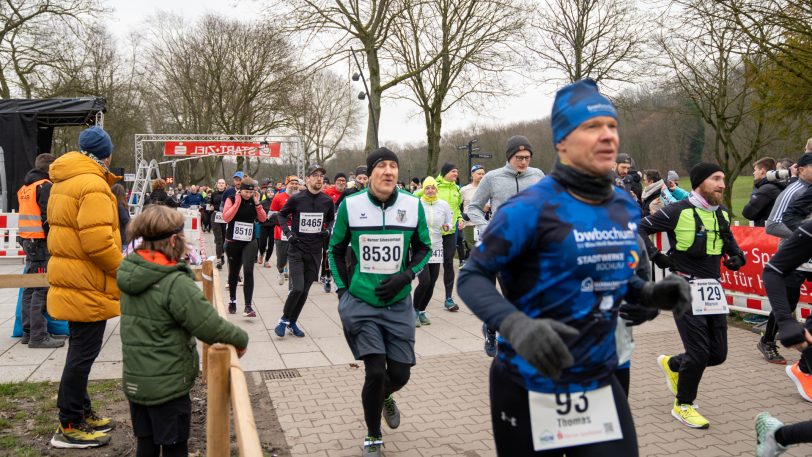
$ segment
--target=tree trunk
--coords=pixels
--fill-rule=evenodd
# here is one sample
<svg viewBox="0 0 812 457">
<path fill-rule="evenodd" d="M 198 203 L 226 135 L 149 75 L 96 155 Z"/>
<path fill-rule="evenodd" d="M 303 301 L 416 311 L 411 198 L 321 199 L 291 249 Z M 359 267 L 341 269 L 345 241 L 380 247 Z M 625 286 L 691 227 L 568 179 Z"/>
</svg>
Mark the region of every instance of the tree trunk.
<svg viewBox="0 0 812 457">
<path fill-rule="evenodd" d="M 380 125 L 381 105 L 381 98 L 383 91 L 381 85 L 380 64 L 378 60 L 377 50 L 371 47 L 367 47 L 365 52 L 367 57 L 367 62 L 369 69 L 369 82 L 368 120 L 365 147 L 364 148 L 365 154 L 368 154 L 379 146 L 377 133 Z"/>
<path fill-rule="evenodd" d="M 427 153 L 428 159 L 427 163 L 426 176 L 434 176 L 439 170 L 438 166 L 440 151 L 441 130 L 442 124 L 441 113 L 441 109 L 433 109 L 429 110 L 425 110 L 426 129 L 427 139 Z"/>
</svg>

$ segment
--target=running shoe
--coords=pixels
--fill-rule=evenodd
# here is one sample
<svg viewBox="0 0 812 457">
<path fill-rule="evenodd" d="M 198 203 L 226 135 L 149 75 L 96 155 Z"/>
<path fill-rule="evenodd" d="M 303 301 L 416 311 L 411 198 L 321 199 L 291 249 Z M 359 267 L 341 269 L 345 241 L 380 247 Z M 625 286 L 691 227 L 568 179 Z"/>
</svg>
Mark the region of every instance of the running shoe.
<svg viewBox="0 0 812 457">
<path fill-rule="evenodd" d="M 672 356 L 660 355 L 657 360 L 660 367 L 666 377 L 667 385 L 672 394 L 676 395 L 678 386 L 679 373 L 671 370 L 668 363 Z"/>
<path fill-rule="evenodd" d="M 66 428 L 60 424 L 55 434 L 50 441 L 50 445 L 55 448 L 66 449 L 74 448 L 75 449 L 83 449 L 99 447 L 109 444 L 110 438 L 108 434 L 94 430 L 87 422 L 82 422 L 77 424 L 69 424 Z"/>
<path fill-rule="evenodd" d="M 290 322 L 284 319 L 280 319 L 277 326 L 275 328 L 275 334 L 279 337 L 284 337 L 285 335 L 286 330 Z"/>
<path fill-rule="evenodd" d="M 283 274 L 282 273 L 278 273 L 277 276 L 277 281 L 280 286 L 284 284 L 285 280 L 285 278 Z"/>
<path fill-rule="evenodd" d="M 89 413 L 86 413 L 84 418 L 86 423 L 92 427 L 96 431 L 105 433 L 110 431 L 115 428 L 116 424 L 112 419 L 108 418 L 104 418 L 97 415 L 95 411 L 91 410 Z"/>
<path fill-rule="evenodd" d="M 331 291 L 331 281 L 329 277 L 325 276 L 323 279 L 323 288 L 324 292 L 329 294 Z"/>
<path fill-rule="evenodd" d="M 496 336 L 496 332 L 491 332 L 487 325 L 483 323 L 482 327 L 482 331 L 484 339 L 484 350 L 487 355 L 492 358 L 496 356 L 497 352 Z"/>
<path fill-rule="evenodd" d="M 215 265 L 218 270 L 222 270 L 223 266 L 223 260 L 221 259 L 219 259 Z"/>
<path fill-rule="evenodd" d="M 419 311 L 416 311 L 415 314 L 415 327 L 418 328 L 422 326 L 421 321 L 419 317 Z"/>
<path fill-rule="evenodd" d="M 381 447 L 383 447 L 383 442 L 382 437 L 377 437 L 367 436 L 364 441 L 362 457 L 381 457 Z"/>
<path fill-rule="evenodd" d="M 788 446 L 783 446 L 778 443 L 775 438 L 775 434 L 778 429 L 784 426 L 782 422 L 772 416 L 767 412 L 762 412 L 755 417 L 755 426 L 757 438 L 756 457 L 774 457 L 779 455 L 788 450 Z"/>
<path fill-rule="evenodd" d="M 696 406 L 688 404 L 680 404 L 675 400 L 671 415 L 681 422 L 691 428 L 705 429 L 709 428 L 709 422 L 701 415 L 696 410 Z"/>
<path fill-rule="evenodd" d="M 757 348 L 762 354 L 766 361 L 773 364 L 786 365 L 787 363 L 786 359 L 778 352 L 776 342 L 764 342 L 760 340 L 757 344 Z"/>
<path fill-rule="evenodd" d="M 271 263 L 269 261 L 265 261 L 264 263 L 264 267 L 267 268 L 271 268 Z"/>
<path fill-rule="evenodd" d="M 235 314 L 237 305 L 236 300 L 229 300 L 228 307 L 228 313 L 231 314 Z"/>
<path fill-rule="evenodd" d="M 799 361 L 794 364 L 786 366 L 786 372 L 789 377 L 794 383 L 798 391 L 802 398 L 809 402 L 812 402 L 812 375 L 803 373 L 799 367 Z"/>
<path fill-rule="evenodd" d="M 418 316 L 419 320 L 422 325 L 430 325 L 431 323 L 430 319 L 425 311 L 420 311 Z"/>
<path fill-rule="evenodd" d="M 288 329 L 289 333 L 290 333 L 297 337 L 305 337 L 305 333 L 298 327 L 297 323 L 293 322 L 292 322 L 288 324 Z"/>
<path fill-rule="evenodd" d="M 384 401 L 384 406 L 382 412 L 383 417 L 385 421 L 390 429 L 395 429 L 399 427 L 400 423 L 400 412 L 392 395 L 390 394 Z"/>
<path fill-rule="evenodd" d="M 447 298 L 444 303 L 444 306 L 446 310 L 451 312 L 455 312 L 459 310 L 459 306 L 454 302 L 452 298 Z"/>
<path fill-rule="evenodd" d="M 246 305 L 244 311 L 243 316 L 245 317 L 254 318 L 257 316 L 251 305 Z"/>
<path fill-rule="evenodd" d="M 284 278 L 287 282 L 289 280 L 289 276 L 288 267 L 285 267 L 284 270 Z"/>
</svg>

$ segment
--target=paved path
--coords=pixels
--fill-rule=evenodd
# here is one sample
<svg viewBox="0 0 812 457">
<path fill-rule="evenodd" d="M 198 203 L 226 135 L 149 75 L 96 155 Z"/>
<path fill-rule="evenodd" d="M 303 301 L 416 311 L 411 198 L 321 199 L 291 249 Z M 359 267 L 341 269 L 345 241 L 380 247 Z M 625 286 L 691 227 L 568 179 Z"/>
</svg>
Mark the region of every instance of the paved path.
<svg viewBox="0 0 812 457">
<path fill-rule="evenodd" d="M 278 338 L 271 332 L 281 313 L 286 286 L 277 286 L 275 269 L 258 268 L 255 296 L 258 319 L 246 319 L 238 315 L 230 318 L 252 335 L 249 350 L 241 362 L 245 370 L 265 382 L 293 456 L 329 456 L 358 455 L 365 430 L 360 400 L 364 369 L 355 365 L 341 333 L 334 294 L 326 295 L 316 283 L 300 320 L 307 338 Z M 756 335 L 745 330 L 729 329 L 730 354 L 724 366 L 707 369 L 697 401 L 701 412 L 712 422 L 709 430 L 690 430 L 676 422 L 669 413 L 673 399 L 656 364 L 657 354 L 674 354 L 682 348 L 670 315 L 666 314 L 636 330 L 637 348 L 633 356 L 631 400 L 642 456 L 752 456 L 754 447 L 753 416 L 767 409 L 789 423 L 812 418 L 812 406 L 802 400 L 780 366 L 766 364 L 755 349 Z M 384 428 L 387 456 L 449 456 L 482 457 L 495 455 L 489 421 L 487 376 L 490 360 L 482 352 L 480 324 L 464 307 L 457 313 L 442 312 L 442 288 L 440 284 L 428 309 L 434 324 L 417 330 L 418 363 L 408 386 L 396 396 L 403 415 L 402 426 L 394 432 Z M 17 291 L 0 289 L 0 382 L 59 379 L 66 350 L 30 350 L 10 336 Z M 116 319 L 109 322 L 104 346 L 91 374 L 95 379 L 120 377 L 121 359 Z M 271 380 L 283 369 L 297 369 L 299 377 Z M 812 446 L 801 446 L 784 455 L 795 456 L 812 455 Z M 0 265 L 0 273 L 18 272 L 22 265 Z M 790 358 L 794 356 L 789 349 L 781 352 Z"/>
</svg>

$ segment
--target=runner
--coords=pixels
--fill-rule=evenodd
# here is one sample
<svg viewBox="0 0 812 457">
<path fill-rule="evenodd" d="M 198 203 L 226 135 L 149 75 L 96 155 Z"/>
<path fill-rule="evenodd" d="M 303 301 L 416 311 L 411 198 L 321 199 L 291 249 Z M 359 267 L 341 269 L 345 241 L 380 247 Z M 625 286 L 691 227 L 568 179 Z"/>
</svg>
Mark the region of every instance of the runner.
<svg viewBox="0 0 812 457">
<path fill-rule="evenodd" d="M 721 204 L 725 187 L 724 174 L 720 166 L 709 163 L 699 163 L 690 170 L 690 179 L 693 190 L 689 198 L 667 206 L 641 221 L 640 234 L 644 238 L 649 256 L 661 268 L 667 268 L 692 282 L 692 311 L 679 318 L 674 318 L 685 349 L 685 353 L 674 356 L 659 355 L 658 362 L 666 376 L 669 389 L 676 395 L 671 415 L 690 428 L 709 428 L 709 421 L 697 412 L 693 404 L 705 367 L 721 365 L 727 357 L 727 304 L 720 282 L 720 262 L 725 256 L 724 265 L 735 272 L 745 264 L 745 258 L 730 230 L 730 213 Z M 671 248 L 667 255 L 660 252 L 648 236 L 666 231 Z"/>
<path fill-rule="evenodd" d="M 497 454 L 504 457 L 543 456 L 638 456 L 638 447 L 632 416 L 622 388 L 613 374 L 618 362 L 614 336 L 621 299 L 651 307 L 670 308 L 680 315 L 689 305 L 689 287 L 684 279 L 672 275 L 656 284 L 644 281 L 633 273 L 638 262 L 637 227 L 641 208 L 625 192 L 614 187 L 611 172 L 618 148 L 617 115 L 611 102 L 600 94 L 594 81 L 586 79 L 564 87 L 557 93 L 552 112 L 553 139 L 559 158 L 552 175 L 502 204 L 459 276 L 459 294 L 475 314 L 501 333 L 498 357 L 494 358 L 490 374 L 491 413 Z M 500 275 L 504 296 L 495 289 L 494 278 Z"/>
<path fill-rule="evenodd" d="M 464 254 L 461 258 L 461 262 L 460 269 L 464 264 L 463 259 L 467 259 L 470 252 L 478 238 L 475 234 L 476 226 L 470 219 L 468 215 L 470 204 L 477 189 L 486 172 L 485 168 L 479 164 L 474 164 L 471 169 L 471 182 L 460 189 L 462 200 L 462 216 L 465 221 L 463 229 L 464 250 Z M 489 206 L 486 204 L 484 209 L 486 214 L 489 210 Z"/>
<path fill-rule="evenodd" d="M 334 201 L 336 211 L 340 203 L 339 200 L 346 189 L 347 179 L 346 175 L 341 171 L 334 176 L 334 186 L 327 186 L 324 192 Z M 329 262 L 327 255 L 329 248 L 329 239 L 325 239 L 324 248 L 324 255 L 322 260 L 321 269 L 320 282 L 322 285 L 325 293 L 330 293 L 331 289 L 331 274 L 329 266 Z"/>
<path fill-rule="evenodd" d="M 789 288 L 785 285 L 787 281 L 793 282 L 797 269 L 809 261 L 812 256 L 812 221 L 807 221 L 794 232 L 793 236 L 783 243 L 777 252 L 765 266 L 763 275 L 765 288 L 778 325 L 782 345 L 795 348 L 801 351 L 801 361 L 808 366 L 812 361 L 812 336 L 808 329 L 812 328 L 812 319 L 807 318 L 805 325 L 798 322 L 793 315 L 792 306 L 788 297 Z M 764 411 L 756 417 L 757 446 L 756 455 L 760 457 L 771 457 L 779 455 L 785 451 L 793 444 L 812 442 L 812 421 L 807 421 L 787 426 Z M 797 363 L 786 368 L 788 374 L 795 383 L 801 396 L 810 402 L 810 375 L 799 372 Z"/>
<path fill-rule="evenodd" d="M 282 231 L 282 226 L 278 222 L 274 229 L 274 242 L 276 249 L 277 265 L 278 275 L 277 273 L 278 284 L 283 285 L 288 278 L 287 266 L 288 260 L 288 251 L 289 245 L 287 235 Z M 289 198 L 297 193 L 299 188 L 299 177 L 291 175 L 286 180 L 286 189 L 276 194 L 271 204 L 271 217 L 276 217 L 277 213 L 282 209 Z M 283 226 L 290 228 L 290 221 Z"/>
<path fill-rule="evenodd" d="M 274 197 L 274 187 L 268 184 L 265 189 L 262 196 L 261 201 L 262 206 L 268 216 L 265 222 L 261 224 L 260 231 L 258 264 L 263 263 L 264 257 L 264 268 L 271 268 L 270 259 L 273 253 L 274 247 L 274 239 L 273 235 L 274 229 L 278 222 L 276 217 L 271 216 L 271 211 L 270 207 Z"/>
<path fill-rule="evenodd" d="M 489 223 L 484 214 L 490 210 L 494 215 L 501 204 L 511 197 L 526 189 L 536 183 L 544 177 L 543 171 L 530 166 L 533 154 L 532 147 L 528 139 L 520 135 L 514 135 L 507 140 L 506 149 L 506 166 L 486 173 L 476 190 L 467 211 L 470 221 L 474 223 L 480 234 L 484 231 Z M 497 351 L 496 338 L 496 329 L 489 327 L 484 323 L 482 329 L 484 340 L 484 349 L 486 354 L 491 357 L 495 356 Z"/>
<path fill-rule="evenodd" d="M 398 177 L 398 158 L 390 149 L 380 148 L 367 155 L 367 168 L 370 172 L 369 189 L 347 197 L 339 209 L 330 245 L 329 258 L 339 298 L 339 313 L 347 341 L 356 359 L 364 360 L 365 380 L 362 392 L 362 401 L 367 431 L 362 456 L 380 457 L 383 443 L 381 428 L 381 414 L 392 430 L 400 425 L 400 413 L 392 395 L 408 382 L 411 366 L 416 363 L 414 348 L 415 337 L 414 314 L 410 293 L 412 279 L 428 262 L 430 254 L 430 241 L 422 206 L 416 197 L 395 188 Z M 345 258 L 350 242 L 357 261 L 349 271 Z"/>
<path fill-rule="evenodd" d="M 221 271 L 224 261 L 224 236 L 226 228 L 226 224 L 222 217 L 222 202 L 224 193 L 226 189 L 226 183 L 224 179 L 219 179 L 216 184 L 216 190 L 212 194 L 210 198 L 210 204 L 216 209 L 212 217 L 212 230 L 214 234 L 214 240 L 217 259 L 216 268 Z"/>
<path fill-rule="evenodd" d="M 331 233 L 325 228 L 331 226 L 335 217 L 334 202 L 321 191 L 326 170 L 319 165 L 311 165 L 307 171 L 305 182 L 306 189 L 290 197 L 278 214 L 278 223 L 288 239 L 289 248 L 288 253 L 290 277 L 289 290 L 282 315 L 275 329 L 276 336 L 284 337 L 286 329 L 296 337 L 305 337 L 304 333 L 297 325 L 298 319 L 308 295 L 311 284 L 318 280 L 325 239 L 329 239 Z M 290 219 L 291 225 L 286 225 Z"/>
<path fill-rule="evenodd" d="M 229 295 L 228 312 L 232 314 L 236 313 L 236 289 L 239 279 L 240 270 L 243 269 L 244 278 L 243 289 L 245 307 L 243 315 L 247 317 L 256 317 L 256 313 L 253 309 L 252 300 L 254 284 L 253 271 L 258 249 L 254 234 L 256 220 L 263 223 L 266 219 L 266 214 L 259 201 L 259 194 L 255 192 L 256 181 L 247 178 L 241 181 L 239 194 L 224 199 L 223 219 L 227 222 L 225 249 L 229 267 L 228 282 Z"/>
<path fill-rule="evenodd" d="M 423 194 L 421 198 L 421 202 L 427 222 L 432 251 L 428 264 L 418 274 L 418 285 L 414 292 L 413 304 L 416 312 L 415 326 L 430 325 L 430 320 L 425 310 L 432 297 L 435 284 L 439 276 L 439 269 L 444 260 L 444 245 L 442 232 L 449 230 L 453 221 L 453 215 L 447 202 L 438 198 L 437 182 L 433 177 L 427 177 L 424 181 L 422 186 Z"/>
</svg>

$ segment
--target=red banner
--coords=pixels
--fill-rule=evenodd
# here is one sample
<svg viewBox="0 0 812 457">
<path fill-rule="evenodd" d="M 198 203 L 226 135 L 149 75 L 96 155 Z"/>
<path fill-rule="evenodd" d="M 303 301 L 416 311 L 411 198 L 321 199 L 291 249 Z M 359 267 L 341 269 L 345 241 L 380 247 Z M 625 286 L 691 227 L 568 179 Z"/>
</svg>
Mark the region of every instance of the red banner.
<svg viewBox="0 0 812 457">
<path fill-rule="evenodd" d="M 220 141 L 218 142 L 188 141 L 182 142 L 164 142 L 164 156 L 179 157 L 190 157 L 207 155 L 228 156 L 261 157 L 280 158 L 280 143 L 257 143 Z"/>
<path fill-rule="evenodd" d="M 722 266 L 721 277 L 724 289 L 766 297 L 762 278 L 764 266 L 777 251 L 779 242 L 779 238 L 766 234 L 763 227 L 750 227 L 734 226 L 730 228 L 738 244 L 745 254 L 747 260 L 746 265 L 738 271 L 731 271 Z M 807 281 L 802 287 L 800 301 L 806 303 L 812 303 L 812 285 Z"/>
</svg>

